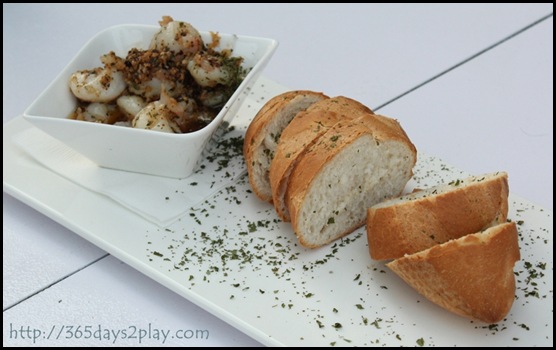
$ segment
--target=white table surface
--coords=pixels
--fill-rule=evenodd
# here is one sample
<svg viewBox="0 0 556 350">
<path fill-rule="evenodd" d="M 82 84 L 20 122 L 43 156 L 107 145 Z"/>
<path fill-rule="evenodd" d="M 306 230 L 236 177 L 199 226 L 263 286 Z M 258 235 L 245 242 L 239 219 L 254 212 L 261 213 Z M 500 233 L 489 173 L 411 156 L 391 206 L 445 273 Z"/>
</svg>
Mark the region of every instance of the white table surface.
<svg viewBox="0 0 556 350">
<path fill-rule="evenodd" d="M 311 89 L 355 98 L 384 114 L 398 119 L 420 151 L 438 156 L 454 166 L 475 174 L 499 170 L 509 171 L 511 191 L 549 210 L 553 210 L 553 4 L 526 5 L 248 5 L 166 4 L 144 5 L 25 5 L 3 4 L 3 123 L 21 114 L 90 37 L 106 27 L 123 23 L 156 24 L 162 15 L 171 15 L 176 19 L 188 21 L 200 29 L 276 38 L 281 44 L 263 75 L 293 89 Z M 255 346 L 259 343 L 112 257 L 58 224 L 4 193 L 3 201 L 3 345 L 33 345 L 29 339 L 15 339 L 13 329 L 41 324 L 58 325 L 99 323 L 113 329 L 147 324 L 166 329 L 209 330 L 209 338 L 190 339 L 178 345 L 217 346 Z M 39 339 L 35 345 L 86 346 L 82 339 L 70 339 L 55 343 Z M 138 345 L 136 338 L 115 345 Z M 151 338 L 141 344 L 156 345 L 161 343 Z"/>
</svg>

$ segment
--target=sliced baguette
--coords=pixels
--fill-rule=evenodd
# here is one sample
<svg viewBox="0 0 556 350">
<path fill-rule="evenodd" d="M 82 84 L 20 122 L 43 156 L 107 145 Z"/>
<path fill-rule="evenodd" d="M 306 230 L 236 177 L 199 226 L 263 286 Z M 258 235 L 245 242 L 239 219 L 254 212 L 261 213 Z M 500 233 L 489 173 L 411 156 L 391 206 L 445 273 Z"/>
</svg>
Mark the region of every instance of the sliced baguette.
<svg viewBox="0 0 556 350">
<path fill-rule="evenodd" d="M 515 277 L 513 271 L 514 263 L 520 259 L 517 230 L 514 222 L 494 226 L 482 232 L 469 235 L 393 261 L 386 265 L 406 282 L 432 302 L 446 309 L 459 315 L 489 323 L 498 322 L 506 316 L 513 304 L 515 292 Z"/>
<path fill-rule="evenodd" d="M 283 129 L 287 126 L 297 113 L 304 110 L 316 102 L 329 98 L 322 93 L 310 91 L 297 90 L 283 93 L 274 97 L 266 103 L 258 113 L 250 124 L 246 132 L 243 151 L 247 166 L 249 180 L 255 193 L 261 200 L 271 202 L 272 196 L 269 179 L 269 169 L 272 158 L 273 159 L 276 146 Z"/>
<path fill-rule="evenodd" d="M 293 229 L 303 246 L 313 248 L 326 244 L 351 232 L 365 223 L 367 208 L 383 200 L 399 195 L 412 175 L 412 169 L 416 161 L 416 152 L 415 148 L 397 121 L 383 116 L 368 114 L 359 118 L 338 123 L 319 138 L 300 158 L 291 173 L 286 195 L 286 204 L 290 212 Z"/>
<path fill-rule="evenodd" d="M 507 172 L 498 172 L 479 176 L 474 176 L 444 184 L 386 201 L 380 203 L 368 209 L 366 227 L 370 254 L 373 259 L 377 260 L 394 259 L 421 251 L 438 244 L 443 243 L 506 221 L 508 212 L 508 187 Z"/>
<path fill-rule="evenodd" d="M 301 155 L 322 135 L 334 125 L 340 121 L 351 120 L 373 112 L 369 108 L 354 100 L 343 96 L 340 96 L 319 101 L 297 115 L 283 131 L 270 167 L 270 185 L 272 192 L 272 200 L 278 215 L 284 221 L 290 221 L 290 216 L 285 203 L 285 195 L 291 172 Z"/>
</svg>

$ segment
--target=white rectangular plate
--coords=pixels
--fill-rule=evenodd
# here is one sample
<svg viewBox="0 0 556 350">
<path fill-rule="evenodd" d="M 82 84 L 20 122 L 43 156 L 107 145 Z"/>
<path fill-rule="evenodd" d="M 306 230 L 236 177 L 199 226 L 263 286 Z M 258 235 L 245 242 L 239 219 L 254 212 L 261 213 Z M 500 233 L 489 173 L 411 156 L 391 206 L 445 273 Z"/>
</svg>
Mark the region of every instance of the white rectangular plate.
<svg viewBox="0 0 556 350">
<path fill-rule="evenodd" d="M 266 345 L 337 346 L 553 346 L 553 238 L 552 212 L 510 194 L 510 219 L 519 223 L 521 258 L 515 267 L 517 281 L 516 300 L 506 319 L 494 325 L 471 321 L 452 314 L 427 301 L 403 282 L 382 263 L 370 259 L 364 227 L 342 239 L 318 250 L 307 250 L 300 247 L 289 225 L 279 220 L 270 204 L 259 201 L 253 194 L 245 176 L 190 211 L 184 218 L 164 230 L 125 209 L 105 196 L 89 191 L 42 167 L 13 144 L 12 137 L 32 126 L 18 116 L 3 127 L 3 190 L 24 202 L 145 274 Z M 410 187 L 424 187 L 468 176 L 436 158 L 420 155 Z M 243 130 L 265 101 L 288 89 L 262 77 L 246 99 L 234 123 Z"/>
</svg>

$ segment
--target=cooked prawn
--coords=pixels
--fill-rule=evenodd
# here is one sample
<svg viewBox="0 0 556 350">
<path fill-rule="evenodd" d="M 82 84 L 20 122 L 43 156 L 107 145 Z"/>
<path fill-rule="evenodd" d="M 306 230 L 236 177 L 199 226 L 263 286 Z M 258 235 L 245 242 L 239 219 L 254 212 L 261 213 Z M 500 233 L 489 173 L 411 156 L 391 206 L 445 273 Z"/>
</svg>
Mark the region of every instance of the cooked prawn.
<svg viewBox="0 0 556 350">
<path fill-rule="evenodd" d="M 175 114 L 168 109 L 167 106 L 157 101 L 148 104 L 147 106 L 140 110 L 132 121 L 132 127 L 136 128 L 147 129 L 171 133 L 179 133 L 181 132 L 179 127 L 174 120 Z"/>
<path fill-rule="evenodd" d="M 90 70 L 84 70 L 78 71 L 72 74 L 69 81 L 70 89 L 77 98 L 83 101 L 90 102 L 109 102 L 114 100 L 126 89 L 127 85 L 124 80 L 123 74 L 110 66 L 106 66 Z"/>
<path fill-rule="evenodd" d="M 186 22 L 175 21 L 169 16 L 164 16 L 162 21 L 160 21 L 161 28 L 155 35 L 152 40 L 150 45 L 150 49 L 165 50 L 169 50 L 175 52 L 182 53 L 186 55 L 191 55 L 200 51 L 203 47 L 203 41 L 198 31 L 190 24 Z"/>
<path fill-rule="evenodd" d="M 114 105 L 96 102 L 88 104 L 86 107 L 79 107 L 76 112 L 75 119 L 77 120 L 81 120 L 100 123 L 112 124 L 118 120 L 120 115 L 121 115 Z"/>
<path fill-rule="evenodd" d="M 199 53 L 194 56 L 192 60 L 188 62 L 187 68 L 196 82 L 202 87 L 213 87 L 219 84 L 222 85 L 231 85 L 237 76 L 238 68 L 228 62 L 221 56 L 212 55 L 208 53 Z"/>
<path fill-rule="evenodd" d="M 124 113 L 129 119 L 133 119 L 139 112 L 142 109 L 146 106 L 146 103 L 141 97 L 132 95 L 125 95 L 119 97 L 116 102 L 117 105 L 122 113 Z"/>
</svg>

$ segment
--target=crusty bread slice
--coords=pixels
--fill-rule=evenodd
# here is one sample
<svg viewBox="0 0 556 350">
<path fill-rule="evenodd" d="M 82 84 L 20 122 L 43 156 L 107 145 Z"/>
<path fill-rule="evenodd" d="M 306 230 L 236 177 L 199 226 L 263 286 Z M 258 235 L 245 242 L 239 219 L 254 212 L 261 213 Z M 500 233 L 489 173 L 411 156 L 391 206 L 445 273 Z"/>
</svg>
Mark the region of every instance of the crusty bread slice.
<svg viewBox="0 0 556 350">
<path fill-rule="evenodd" d="M 277 144 L 283 130 L 287 126 L 297 113 L 304 110 L 316 102 L 329 98 L 323 94 L 318 92 L 300 90 L 296 90 L 283 93 L 272 98 L 264 105 L 251 122 L 246 132 L 243 151 L 247 166 L 249 180 L 254 191 L 257 196 L 264 201 L 272 202 L 272 194 L 269 179 L 269 172 L 270 164 L 274 156 Z"/>
<path fill-rule="evenodd" d="M 301 155 L 322 135 L 338 122 L 357 118 L 373 112 L 369 108 L 357 101 L 343 96 L 339 96 L 317 102 L 303 112 L 298 114 L 283 131 L 281 138 L 276 149 L 276 153 L 270 166 L 270 184 L 272 192 L 273 203 L 277 213 L 283 221 L 290 221 L 290 216 L 285 203 L 285 195 L 291 172 Z"/>
<path fill-rule="evenodd" d="M 492 323 L 502 320 L 508 313 L 513 303 L 515 294 L 515 277 L 513 271 L 514 263 L 520 259 L 520 255 L 518 243 L 518 235 L 515 223 L 511 222 L 494 226 L 484 231 L 466 236 L 393 261 L 386 265 L 406 282 L 431 301 L 448 310 L 462 316 Z"/>
<path fill-rule="evenodd" d="M 290 212 L 293 229 L 303 246 L 314 248 L 326 244 L 351 232 L 365 223 L 367 208 L 381 201 L 400 194 L 412 175 L 412 169 L 416 161 L 416 152 L 415 148 L 397 121 L 383 116 L 368 114 L 359 118 L 338 123 L 324 134 L 302 155 L 291 173 L 286 195 L 286 204 Z"/>
<path fill-rule="evenodd" d="M 366 226 L 370 255 L 375 260 L 394 259 L 421 251 L 438 244 L 443 243 L 506 221 L 508 210 L 508 187 L 507 172 L 498 172 L 478 176 L 474 176 L 429 188 L 380 203 L 368 209 Z"/>
</svg>

